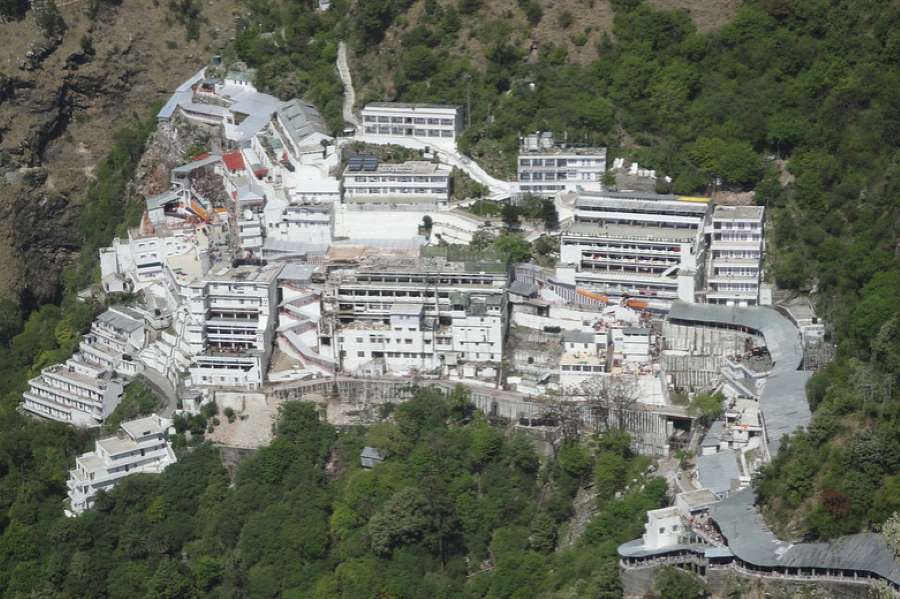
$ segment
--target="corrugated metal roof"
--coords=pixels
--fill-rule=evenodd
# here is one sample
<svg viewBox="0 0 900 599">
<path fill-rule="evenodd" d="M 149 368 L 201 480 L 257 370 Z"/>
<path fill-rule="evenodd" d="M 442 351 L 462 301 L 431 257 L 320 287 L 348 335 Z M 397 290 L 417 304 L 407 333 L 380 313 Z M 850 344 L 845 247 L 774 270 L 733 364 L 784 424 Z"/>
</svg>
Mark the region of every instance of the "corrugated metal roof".
<svg viewBox="0 0 900 599">
<path fill-rule="evenodd" d="M 894 558 L 894 553 L 881 534 L 865 533 L 843 536 L 829 542 L 801 543 L 794 544 L 780 540 L 769 530 L 754 503 L 756 494 L 748 488 L 711 507 L 710 512 L 733 553 L 742 560 L 758 566 L 772 567 L 846 569 L 870 572 L 900 585 L 900 565 Z"/>
<path fill-rule="evenodd" d="M 706 304 L 691 304 L 675 301 L 672 305 L 669 315 L 669 320 L 749 329 L 757 332 L 763 336 L 773 361 L 773 368 L 769 372 L 759 401 L 766 420 L 769 452 L 775 455 L 778 450 L 783 436 L 808 425 L 811 419 L 811 414 L 806 396 L 805 386 L 812 373 L 796 370 L 802 365 L 803 351 L 799 330 L 791 320 L 773 308 L 762 306 L 744 308 Z"/>
</svg>

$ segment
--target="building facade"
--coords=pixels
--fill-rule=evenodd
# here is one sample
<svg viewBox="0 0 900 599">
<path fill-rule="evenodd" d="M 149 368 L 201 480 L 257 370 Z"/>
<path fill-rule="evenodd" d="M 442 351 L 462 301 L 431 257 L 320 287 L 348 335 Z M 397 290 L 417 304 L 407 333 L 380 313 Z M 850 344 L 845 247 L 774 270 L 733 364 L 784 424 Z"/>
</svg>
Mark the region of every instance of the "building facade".
<svg viewBox="0 0 900 599">
<path fill-rule="evenodd" d="M 493 269 L 437 259 L 419 259 L 375 261 L 359 268 L 332 272 L 324 289 L 322 326 L 320 330 L 320 345 L 323 351 L 330 346 L 335 360 L 343 370 L 354 371 L 373 362 L 393 371 L 423 370 L 434 371 L 466 362 L 498 364 L 502 358 L 505 317 L 505 268 L 492 264 Z"/>
<path fill-rule="evenodd" d="M 240 264 L 232 267 L 220 266 L 211 270 L 202 281 L 190 285 L 188 301 L 191 322 L 187 329 L 186 339 L 191 349 L 192 359 L 190 369 L 191 383 L 196 386 L 238 386 L 256 389 L 262 386 L 273 346 L 277 305 L 277 276 L 282 267 L 277 265 Z"/>
<path fill-rule="evenodd" d="M 550 197 L 562 191 L 575 191 L 577 187 L 600 190 L 602 186 L 602 179 L 606 169 L 606 148 L 572 146 L 558 143 L 550 132 L 537 132 L 521 139 L 517 165 L 518 181 L 518 190 L 521 195 L 529 194 Z"/>
<path fill-rule="evenodd" d="M 118 435 L 97 440 L 93 451 L 79 455 L 76 459 L 75 469 L 70 470 L 67 484 L 69 497 L 66 516 L 76 516 L 93 507 L 97 494 L 100 490 L 109 491 L 118 481 L 127 476 L 140 473 L 161 473 L 167 466 L 178 461 L 166 439 L 166 431 L 171 424 L 170 420 L 154 415 L 122 423 Z"/>
<path fill-rule="evenodd" d="M 343 202 L 350 205 L 419 205 L 445 208 L 449 205 L 451 168 L 441 164 L 425 161 L 409 161 L 399 164 L 378 163 L 374 157 L 352 157 L 342 176 Z"/>
<path fill-rule="evenodd" d="M 694 302 L 702 281 L 703 234 L 709 206 L 705 200 L 639 192 L 583 192 L 576 199 L 575 222 L 562 232 L 560 238 L 560 266 L 556 272 L 560 281 L 594 293 L 603 298 L 635 297 L 647 300 L 651 308 L 666 311 L 674 299 Z"/>
<path fill-rule="evenodd" d="M 124 380 L 116 374 L 103 367 L 90 364 L 82 361 L 76 356 L 61 364 L 54 364 L 43 369 L 40 375 L 29 381 L 29 389 L 23 393 L 22 409 L 39 416 L 79 427 L 88 428 L 98 426 L 111 414 L 120 402 L 124 388 Z"/>
<path fill-rule="evenodd" d="M 454 105 L 424 104 L 393 102 L 374 102 L 366 105 L 362 110 L 362 119 L 365 134 L 373 136 L 416 139 L 422 142 L 447 145 L 454 145 L 463 128 L 462 108 Z"/>
<path fill-rule="evenodd" d="M 712 216 L 707 300 L 709 303 L 744 306 L 758 305 L 760 298 L 760 281 L 762 273 L 762 261 L 765 247 L 764 236 L 764 208 L 760 206 L 716 206 Z"/>
</svg>

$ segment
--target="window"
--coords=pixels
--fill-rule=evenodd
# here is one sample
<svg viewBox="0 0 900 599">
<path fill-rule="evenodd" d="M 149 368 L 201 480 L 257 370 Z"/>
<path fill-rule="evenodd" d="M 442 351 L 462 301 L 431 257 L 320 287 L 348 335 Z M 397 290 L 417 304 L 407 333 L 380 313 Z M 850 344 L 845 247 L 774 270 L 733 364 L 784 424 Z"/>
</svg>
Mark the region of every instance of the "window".
<svg viewBox="0 0 900 599">
<path fill-rule="evenodd" d="M 363 351 L 359 351 L 358 353 L 357 351 L 357 356 L 360 357 L 365 357 L 365 352 Z"/>
</svg>

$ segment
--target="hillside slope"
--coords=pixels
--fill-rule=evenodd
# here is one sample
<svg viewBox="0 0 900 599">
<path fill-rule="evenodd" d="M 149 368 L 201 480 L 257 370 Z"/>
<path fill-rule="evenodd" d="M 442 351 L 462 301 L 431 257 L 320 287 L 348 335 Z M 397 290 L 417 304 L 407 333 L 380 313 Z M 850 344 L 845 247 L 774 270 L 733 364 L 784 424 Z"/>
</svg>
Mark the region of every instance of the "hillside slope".
<svg viewBox="0 0 900 599">
<path fill-rule="evenodd" d="M 49 34 L 38 25 L 35 11 L 29 11 L 23 19 L 0 25 L 0 127 L 0 297 L 21 298 L 28 305 L 37 305 L 54 297 L 59 289 L 59 274 L 71 261 L 79 245 L 78 209 L 95 165 L 107 153 L 113 132 L 125 120 L 144 115 L 233 36 L 238 0 L 209 0 L 204 2 L 196 40 L 186 40 L 186 30 L 164 4 L 142 0 L 123 0 L 120 5 L 99 2 L 101 9 L 94 18 L 87 14 L 89 2 L 66 2 L 60 10 L 66 31 Z"/>
</svg>

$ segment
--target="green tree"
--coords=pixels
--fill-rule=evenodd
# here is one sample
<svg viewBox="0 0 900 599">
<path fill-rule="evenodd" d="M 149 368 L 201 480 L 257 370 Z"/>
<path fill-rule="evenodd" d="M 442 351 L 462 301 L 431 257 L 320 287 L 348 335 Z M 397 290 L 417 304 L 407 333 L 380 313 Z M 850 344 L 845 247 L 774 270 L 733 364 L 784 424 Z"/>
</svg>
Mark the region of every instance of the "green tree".
<svg viewBox="0 0 900 599">
<path fill-rule="evenodd" d="M 693 575 L 673 567 L 665 567 L 656 574 L 654 581 L 654 586 L 660 597 L 667 599 L 702 599 L 706 594 L 703 584 Z"/>
</svg>

